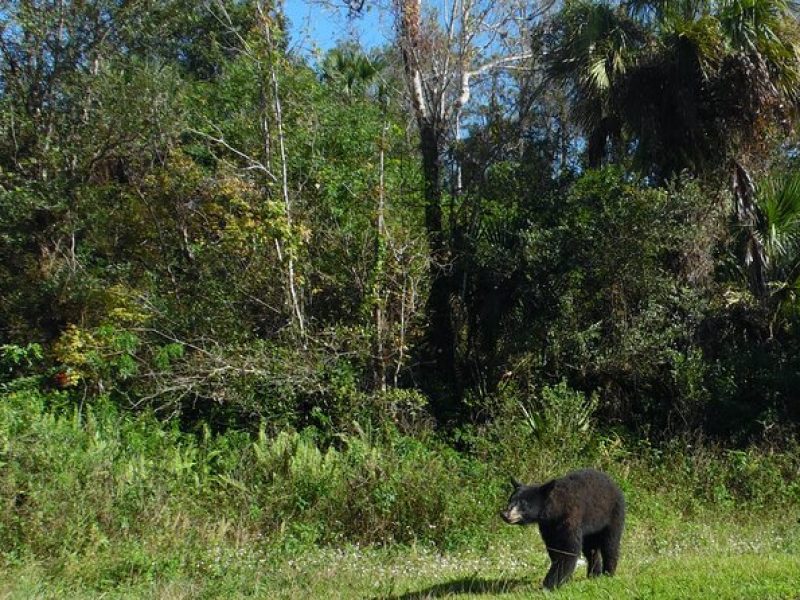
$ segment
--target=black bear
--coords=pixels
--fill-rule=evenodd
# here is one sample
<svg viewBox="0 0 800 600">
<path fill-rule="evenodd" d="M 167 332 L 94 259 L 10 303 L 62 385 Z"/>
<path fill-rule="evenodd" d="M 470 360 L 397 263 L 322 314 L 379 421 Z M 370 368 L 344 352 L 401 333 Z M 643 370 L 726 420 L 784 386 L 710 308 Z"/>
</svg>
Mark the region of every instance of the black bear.
<svg viewBox="0 0 800 600">
<path fill-rule="evenodd" d="M 588 577 L 604 574 L 613 575 L 617 566 L 625 516 L 625 502 L 621 489 L 606 475 L 591 468 L 572 472 L 563 477 L 538 486 L 523 485 L 512 479 L 514 489 L 507 507 L 500 515 L 507 523 L 523 525 L 537 522 L 552 564 L 542 584 L 546 589 L 556 588 L 570 579 L 582 551 L 588 561 Z"/>
</svg>

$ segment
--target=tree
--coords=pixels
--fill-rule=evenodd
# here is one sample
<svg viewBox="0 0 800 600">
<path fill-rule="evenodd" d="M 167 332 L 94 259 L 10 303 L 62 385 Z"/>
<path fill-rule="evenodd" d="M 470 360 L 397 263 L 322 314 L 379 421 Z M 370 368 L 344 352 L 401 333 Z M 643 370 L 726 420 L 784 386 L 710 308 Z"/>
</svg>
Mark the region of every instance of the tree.
<svg viewBox="0 0 800 600">
<path fill-rule="evenodd" d="M 665 182 L 684 169 L 704 178 L 729 172 L 737 217 L 745 236 L 741 254 L 750 274 L 750 288 L 758 298 L 766 295 L 765 255 L 757 234 L 759 217 L 749 170 L 765 157 L 764 147 L 777 125 L 787 125 L 800 97 L 800 28 L 790 2 L 783 0 L 738 0 L 665 2 L 640 0 L 615 6 L 608 2 L 580 2 L 568 4 L 562 12 L 549 59 L 551 76 L 573 86 L 575 113 L 588 137 L 589 166 L 596 166 L 606 150 L 606 139 L 624 139 L 638 168 L 658 182 Z"/>
<path fill-rule="evenodd" d="M 168 65 L 151 63 L 134 49 L 130 40 L 135 29 L 147 37 L 162 16 L 156 8 L 146 11 L 147 3 L 94 0 L 87 2 L 5 2 L 0 10 L 0 123 L 3 133 L 0 143 L 0 221 L 4 232 L 0 239 L 0 253 L 8 258 L 3 267 L 18 284 L 3 290 L 2 302 L 17 319 L 0 317 L 0 328 L 12 335 L 50 338 L 57 335 L 69 319 L 88 318 L 102 310 L 105 289 L 94 285 L 92 263 L 98 256 L 87 256 L 85 243 L 97 221 L 107 217 L 111 204 L 102 206 L 108 196 L 122 205 L 121 195 L 101 194 L 116 186 L 123 188 L 149 166 L 162 160 L 177 139 L 183 114 L 176 101 L 180 95 L 180 82 Z"/>
<path fill-rule="evenodd" d="M 332 48 L 325 56 L 322 63 L 322 77 L 324 81 L 335 86 L 341 90 L 344 95 L 349 97 L 365 91 L 376 79 L 385 65 L 380 58 L 372 59 L 352 46 Z"/>
<path fill-rule="evenodd" d="M 724 0 L 717 2 L 647 2 L 643 0 L 619 4 L 583 0 L 568 4 L 558 17 L 548 59 L 550 76 L 571 86 L 575 113 L 589 140 L 590 164 L 595 164 L 603 142 L 593 139 L 625 136 L 640 169 L 662 181 L 686 168 L 698 175 L 714 171 L 734 158 L 742 160 L 755 151 L 773 126 L 789 117 L 790 109 L 800 98 L 797 84 L 800 79 L 800 32 L 789 2 L 782 0 Z M 614 127 L 602 127 L 609 121 Z"/>
<path fill-rule="evenodd" d="M 241 148 L 233 145 L 220 134 L 194 129 L 195 133 L 223 151 L 232 154 L 243 169 L 259 174 L 258 183 L 264 191 L 264 204 L 268 205 L 273 199 L 273 188 L 277 188 L 283 212 L 283 234 L 274 238 L 278 259 L 284 266 L 285 295 L 292 325 L 302 343 L 306 345 L 306 325 L 300 279 L 297 273 L 298 261 L 298 247 L 302 237 L 296 224 L 294 200 L 289 181 L 289 161 L 278 67 L 285 57 L 278 39 L 282 36 L 283 17 L 268 1 L 258 0 L 252 4 L 253 28 L 242 32 L 224 0 L 215 0 L 210 8 L 218 21 L 226 26 L 228 34 L 237 39 L 241 49 L 238 57 L 245 63 L 244 68 L 255 79 L 256 109 L 249 131 L 259 131 L 252 147 Z M 212 123 L 208 128 L 214 130 L 216 125 Z"/>
<path fill-rule="evenodd" d="M 429 362 L 433 367 L 428 378 L 437 380 L 442 386 L 436 393 L 440 415 L 446 417 L 454 414 L 462 392 L 457 362 L 456 335 L 451 305 L 455 282 L 450 274 L 455 257 L 444 218 L 442 178 L 446 146 L 459 138 L 461 112 L 470 100 L 475 79 L 496 70 L 523 64 L 533 55 L 524 42 L 530 21 L 538 19 L 551 4 L 537 4 L 531 9 L 522 4 L 473 0 L 442 4 L 440 13 L 426 7 L 421 0 L 395 0 L 397 33 L 412 110 L 417 127 L 424 185 L 425 223 L 430 252 L 430 289 L 427 306 L 428 323 L 427 342 Z"/>
<path fill-rule="evenodd" d="M 769 176 L 760 185 L 756 195 L 756 202 L 763 217 L 759 223 L 758 235 L 763 245 L 765 257 L 765 269 L 772 307 L 773 317 L 770 328 L 774 328 L 777 318 L 782 317 L 787 321 L 797 317 L 800 307 L 800 172 Z"/>
<path fill-rule="evenodd" d="M 546 70 L 548 77 L 569 89 L 573 118 L 585 132 L 587 144 L 587 165 L 592 168 L 598 168 L 609 152 L 608 143 L 617 148 L 622 141 L 624 115 L 619 114 L 619 108 L 615 103 L 615 97 L 626 73 L 633 65 L 646 40 L 645 32 L 642 26 L 629 16 L 622 6 L 587 1 L 571 2 L 557 16 L 548 36 L 547 43 L 550 49 L 546 59 Z"/>
</svg>

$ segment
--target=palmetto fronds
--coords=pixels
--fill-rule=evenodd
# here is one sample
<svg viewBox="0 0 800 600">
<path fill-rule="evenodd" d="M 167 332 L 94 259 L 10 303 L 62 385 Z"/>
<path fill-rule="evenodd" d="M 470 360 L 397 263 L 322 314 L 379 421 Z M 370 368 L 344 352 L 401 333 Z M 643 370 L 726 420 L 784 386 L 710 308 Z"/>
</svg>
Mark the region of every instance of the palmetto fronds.
<svg viewBox="0 0 800 600">
<path fill-rule="evenodd" d="M 785 277 L 800 266 L 800 171 L 786 176 L 768 179 L 761 184 L 758 196 L 758 204 L 762 213 L 764 224 L 761 234 L 769 262 L 770 270 L 774 277 L 780 278 Z"/>
<path fill-rule="evenodd" d="M 781 176 L 768 178 L 760 184 L 757 199 L 757 203 L 762 216 L 762 223 L 758 233 L 764 248 L 768 263 L 767 271 L 769 278 L 769 296 L 773 311 L 773 326 L 781 318 L 795 317 L 800 310 L 800 171 Z"/>
<path fill-rule="evenodd" d="M 796 26 L 797 15 L 793 12 L 796 3 L 786 0 L 725 0 L 721 2 L 718 19 L 732 50 L 756 58 L 762 62 L 776 88 L 776 92 L 796 101 L 798 97 L 800 80 L 800 34 Z"/>
<path fill-rule="evenodd" d="M 568 4 L 557 21 L 553 31 L 552 49 L 547 62 L 547 74 L 550 79 L 567 85 L 572 99 L 572 110 L 574 118 L 587 133 L 589 161 L 591 166 L 598 166 L 605 151 L 606 142 L 610 138 L 614 141 L 621 136 L 620 120 L 611 96 L 630 66 L 636 62 L 636 57 L 645 41 L 644 32 L 637 22 L 629 17 L 623 9 L 606 2 L 581 1 Z"/>
<path fill-rule="evenodd" d="M 373 59 L 361 52 L 352 48 L 345 47 L 343 48 L 334 48 L 327 53 L 322 64 L 322 76 L 323 80 L 339 86 L 344 93 L 349 96 L 359 91 L 365 91 L 375 80 L 385 65 L 381 61 Z"/>
<path fill-rule="evenodd" d="M 733 145 L 745 146 L 756 142 L 766 130 L 783 121 L 800 98 L 800 28 L 790 0 L 650 0 L 632 0 L 626 3 L 582 0 L 566 4 L 553 31 L 547 69 L 551 78 L 568 84 L 572 92 L 573 115 L 586 134 L 590 166 L 598 166 L 609 143 L 625 139 L 642 169 L 661 179 L 687 168 L 697 173 L 724 164 Z"/>
<path fill-rule="evenodd" d="M 557 25 L 559 43 L 554 49 L 548 63 L 548 73 L 552 79 L 575 80 L 590 90 L 598 92 L 608 89 L 613 78 L 624 73 L 631 58 L 643 41 L 643 33 L 640 27 L 619 8 L 607 3 L 584 1 L 568 5 Z"/>
</svg>

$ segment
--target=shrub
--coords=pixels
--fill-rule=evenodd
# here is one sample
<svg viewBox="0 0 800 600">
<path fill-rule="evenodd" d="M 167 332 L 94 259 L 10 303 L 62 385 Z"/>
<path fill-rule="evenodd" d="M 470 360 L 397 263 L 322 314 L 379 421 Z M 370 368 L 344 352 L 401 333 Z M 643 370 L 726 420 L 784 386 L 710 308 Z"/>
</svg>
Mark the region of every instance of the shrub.
<svg viewBox="0 0 800 600">
<path fill-rule="evenodd" d="M 539 480 L 558 475 L 575 466 L 588 464 L 596 453 L 593 447 L 597 441 L 595 433 L 595 413 L 598 407 L 598 398 L 570 388 L 564 381 L 554 386 L 544 386 L 537 390 L 532 387 L 522 392 L 512 382 L 493 398 L 492 418 L 467 436 L 469 444 L 483 461 L 496 465 L 501 473 L 531 480 Z"/>
<path fill-rule="evenodd" d="M 761 449 L 725 450 L 704 444 L 655 446 L 593 431 L 592 399 L 559 383 L 521 400 L 517 392 L 499 400 L 495 418 L 462 434 L 460 451 L 427 430 L 412 436 L 388 426 L 351 425 L 350 431 L 329 438 L 313 428 L 272 433 L 265 423 L 255 436 L 245 432 L 215 433 L 207 426 L 190 435 L 145 413 L 136 416 L 120 411 L 115 403 L 103 397 L 78 409 L 64 401 L 65 391 L 9 390 L 0 399 L 0 536 L 5 561 L 29 558 L 49 561 L 55 570 L 80 556 L 101 556 L 96 577 L 128 577 L 132 567 L 154 573 L 173 568 L 209 568 L 209 548 L 228 548 L 247 540 L 294 552 L 312 544 L 430 544 L 440 548 L 484 545 L 502 526 L 495 515 L 506 495 L 508 474 L 538 482 L 581 466 L 598 466 L 617 478 L 629 499 L 632 519 L 674 519 L 686 512 L 733 513 L 796 510 L 800 497 L 796 474 L 800 468 L 796 449 L 780 452 Z"/>
</svg>

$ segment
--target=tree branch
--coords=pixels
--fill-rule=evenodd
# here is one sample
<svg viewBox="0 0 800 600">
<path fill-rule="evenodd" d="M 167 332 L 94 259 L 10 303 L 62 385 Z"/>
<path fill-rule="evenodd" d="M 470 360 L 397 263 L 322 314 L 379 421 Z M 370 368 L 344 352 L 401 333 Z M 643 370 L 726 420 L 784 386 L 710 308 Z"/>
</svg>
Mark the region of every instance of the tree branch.
<svg viewBox="0 0 800 600">
<path fill-rule="evenodd" d="M 469 101 L 471 94 L 470 79 L 483 74 L 494 69 L 507 67 L 514 63 L 534 57 L 532 53 L 523 53 L 517 55 L 501 58 L 488 62 L 474 70 L 468 71 L 466 70 L 462 72 L 461 79 L 460 93 L 455 102 L 453 108 L 454 112 L 458 113 L 463 106 Z"/>
<path fill-rule="evenodd" d="M 188 132 L 198 135 L 216 143 L 224 147 L 238 156 L 248 161 L 249 165 L 245 170 L 259 170 L 268 176 L 273 182 L 277 182 L 278 178 L 262 163 L 243 152 L 233 147 L 222 138 L 218 138 L 196 129 L 190 128 Z"/>
</svg>

